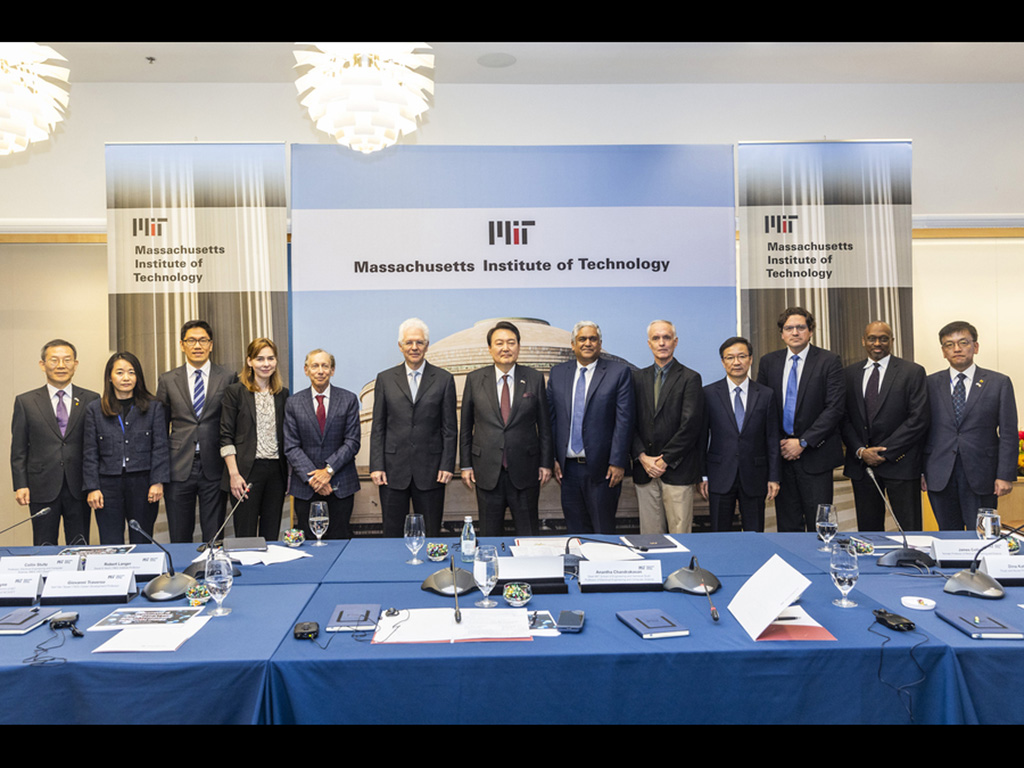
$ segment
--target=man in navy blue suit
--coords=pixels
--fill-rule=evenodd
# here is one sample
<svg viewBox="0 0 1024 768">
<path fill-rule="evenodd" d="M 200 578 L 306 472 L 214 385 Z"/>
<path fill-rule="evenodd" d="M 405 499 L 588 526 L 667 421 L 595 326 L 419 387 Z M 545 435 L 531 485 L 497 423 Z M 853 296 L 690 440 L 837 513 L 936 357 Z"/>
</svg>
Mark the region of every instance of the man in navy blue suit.
<svg viewBox="0 0 1024 768">
<path fill-rule="evenodd" d="M 873 322 L 866 327 L 862 343 L 869 357 L 846 368 L 846 410 L 842 430 L 846 450 L 845 475 L 850 478 L 855 498 L 858 529 L 862 531 L 885 531 L 886 510 L 884 502 L 867 471 L 870 466 L 903 530 L 922 530 L 922 514 L 920 482 L 922 462 L 922 446 L 930 421 L 925 372 L 921 365 L 890 355 L 893 333 L 887 322 Z"/>
<path fill-rule="evenodd" d="M 290 491 L 294 498 L 297 523 L 308 538 L 313 535 L 308 526 L 310 504 L 314 501 L 327 501 L 330 519 L 329 528 L 324 538 L 351 538 L 349 524 L 359 483 L 354 461 L 361 443 L 358 400 L 354 394 L 330 384 L 335 368 L 334 356 L 318 348 L 307 355 L 303 369 L 313 385 L 293 395 L 286 401 L 284 427 L 284 450 L 291 468 Z"/>
<path fill-rule="evenodd" d="M 816 325 L 813 315 L 803 307 L 789 307 L 781 313 L 777 323 L 786 349 L 765 354 L 760 360 L 757 381 L 773 390 L 779 427 L 782 433 L 780 448 L 783 461 L 780 489 L 775 504 L 779 532 L 814 531 L 817 504 L 833 502 L 832 470 L 843 462 L 840 426 L 845 407 L 845 382 L 840 358 L 834 353 L 809 344 Z"/>
<path fill-rule="evenodd" d="M 708 500 L 712 531 L 731 531 L 735 508 L 738 501 L 743 530 L 764 532 L 766 500 L 774 499 L 780 488 L 780 443 L 774 395 L 771 389 L 750 380 L 748 374 L 752 361 L 752 346 L 746 338 L 732 337 L 719 346 L 726 377 L 704 387 L 706 446 L 706 480 L 700 484 L 701 495 Z"/>
<path fill-rule="evenodd" d="M 979 507 L 996 508 L 998 498 L 1011 492 L 1016 474 L 1018 450 L 1017 413 L 1012 383 L 1006 375 L 978 367 L 973 360 L 979 349 L 977 329 L 965 321 L 954 321 L 938 332 L 943 355 L 950 367 L 930 375 L 927 380 L 931 417 L 931 427 L 925 449 L 922 489 L 926 490 L 940 530 L 973 529 Z"/>
<path fill-rule="evenodd" d="M 551 368 L 548 385 L 548 402 L 551 413 L 555 458 L 554 475 L 561 485 L 561 504 L 569 533 L 614 533 L 616 512 L 623 478 L 628 464 L 634 421 L 634 399 L 631 371 L 624 364 L 601 358 L 601 331 L 595 322 L 581 321 L 574 326 L 570 342 L 576 358 Z"/>
</svg>

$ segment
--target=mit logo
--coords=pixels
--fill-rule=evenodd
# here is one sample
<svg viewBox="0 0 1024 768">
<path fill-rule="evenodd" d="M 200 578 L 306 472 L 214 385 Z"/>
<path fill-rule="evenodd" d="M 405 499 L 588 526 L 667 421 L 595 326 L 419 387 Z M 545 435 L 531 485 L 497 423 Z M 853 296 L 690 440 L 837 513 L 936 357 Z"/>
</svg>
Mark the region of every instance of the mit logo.
<svg viewBox="0 0 1024 768">
<path fill-rule="evenodd" d="M 164 222 L 165 223 L 169 220 L 165 217 L 161 218 L 132 218 L 133 230 L 133 237 L 141 236 L 161 236 Z"/>
<path fill-rule="evenodd" d="M 795 223 L 798 218 L 798 215 L 767 215 L 764 217 L 765 225 L 765 234 L 773 232 L 784 234 L 792 233 L 795 229 Z"/>
<path fill-rule="evenodd" d="M 525 221 L 489 221 L 489 245 L 495 245 L 497 240 L 504 239 L 504 245 L 527 245 L 527 228 L 536 225 L 534 220 Z"/>
</svg>

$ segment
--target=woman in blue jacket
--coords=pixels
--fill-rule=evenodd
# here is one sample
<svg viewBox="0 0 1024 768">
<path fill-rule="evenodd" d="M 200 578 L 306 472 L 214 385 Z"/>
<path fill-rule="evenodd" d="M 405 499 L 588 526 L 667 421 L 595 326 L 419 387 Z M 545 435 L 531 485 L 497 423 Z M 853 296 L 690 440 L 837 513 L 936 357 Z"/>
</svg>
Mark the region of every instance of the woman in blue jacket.
<svg viewBox="0 0 1024 768">
<path fill-rule="evenodd" d="M 90 508 L 94 510 L 102 544 L 123 544 L 125 525 L 134 518 L 146 532 L 152 535 L 165 482 L 170 480 L 169 448 L 167 424 L 162 404 L 147 390 L 141 365 L 136 357 L 128 352 L 118 352 L 111 356 L 106 365 L 102 397 L 87 406 L 85 417 L 85 440 L 83 462 L 84 488 Z M 146 537 L 129 528 L 129 542 L 146 543 Z"/>
</svg>

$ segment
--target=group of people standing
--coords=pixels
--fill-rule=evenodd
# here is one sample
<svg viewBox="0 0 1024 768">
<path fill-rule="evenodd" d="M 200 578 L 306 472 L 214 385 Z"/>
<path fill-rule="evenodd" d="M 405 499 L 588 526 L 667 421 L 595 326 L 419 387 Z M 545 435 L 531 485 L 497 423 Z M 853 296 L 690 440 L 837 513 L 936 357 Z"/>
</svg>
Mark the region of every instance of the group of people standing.
<svg viewBox="0 0 1024 768">
<path fill-rule="evenodd" d="M 548 376 L 518 363 L 521 336 L 513 322 L 499 321 L 487 333 L 487 346 L 495 363 L 467 374 L 458 424 L 456 384 L 450 372 L 426 362 L 430 330 L 418 317 L 403 322 L 397 336 L 404 362 L 379 374 L 375 383 L 369 469 L 380 496 L 384 536 L 401 536 L 409 509 L 424 516 L 427 536 L 440 535 L 446 487 L 455 476 L 457 451 L 462 481 L 476 496 L 481 535 L 500 535 L 509 509 L 518 535 L 538 534 L 539 491 L 552 477 L 559 483 L 563 515 L 570 534 L 613 533 L 623 478 L 632 471 L 643 533 L 690 532 L 696 492 L 709 501 L 712 530 L 732 530 L 737 506 L 744 530 L 764 531 L 765 503 L 774 499 L 779 531 L 814 530 L 816 506 L 833 500 L 832 470 L 841 465 L 852 482 L 860 530 L 883 530 L 886 515 L 876 480 L 905 530 L 921 529 L 921 492 L 926 490 L 941 529 L 972 527 L 978 507 L 993 507 L 1012 487 L 1017 465 L 1017 412 L 1009 378 L 975 365 L 979 335 L 970 323 L 952 322 L 938 332 L 948 368 L 926 377 L 922 366 L 891 356 L 892 330 L 884 321 L 867 324 L 862 342 L 868 358 L 843 369 L 838 355 L 810 344 L 816 322 L 809 310 L 790 306 L 779 315 L 778 328 L 785 347 L 761 357 L 756 381 L 748 377 L 754 354 L 749 340 L 732 336 L 718 348 L 726 377 L 704 387 L 700 375 L 674 358 L 679 339 L 671 321 L 655 320 L 646 329 L 654 364 L 636 371 L 601 354 L 601 330 L 592 320 L 576 323 L 570 337 L 574 359 L 554 366 Z M 250 342 L 241 376 L 211 362 L 213 331 L 204 320 L 184 324 L 179 342 L 187 363 L 160 376 L 155 396 L 148 390 L 139 360 L 129 352 L 117 352 L 107 361 L 101 394 L 71 384 L 78 364 L 75 346 L 59 338 L 44 345 L 40 363 L 48 384 L 16 398 L 12 427 L 11 462 L 16 501 L 31 510 L 34 544 L 55 544 L 63 518 L 66 543 L 88 543 L 93 510 L 102 544 L 122 543 L 130 519 L 152 536 L 160 499 L 164 499 L 171 542 L 192 542 L 197 505 L 203 541 L 211 539 L 224 522 L 227 498 L 238 502 L 233 521 L 235 535 L 278 539 L 285 494 L 292 493 L 298 526 L 307 533 L 311 503 L 326 501 L 331 521 L 326 538 L 349 538 L 355 492 L 360 488 L 355 462 L 361 439 L 357 396 L 333 385 L 334 356 L 317 348 L 303 362 L 311 387 L 290 396 L 278 371 L 277 346 L 265 337 Z M 129 529 L 130 542 L 146 541 L 142 533 Z"/>
</svg>

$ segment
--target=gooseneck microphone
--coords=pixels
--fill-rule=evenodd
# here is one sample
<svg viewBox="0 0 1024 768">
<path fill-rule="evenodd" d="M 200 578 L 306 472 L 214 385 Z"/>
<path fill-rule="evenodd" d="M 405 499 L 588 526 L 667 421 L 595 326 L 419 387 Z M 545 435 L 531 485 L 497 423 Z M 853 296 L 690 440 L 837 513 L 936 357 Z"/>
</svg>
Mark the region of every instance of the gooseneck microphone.
<svg viewBox="0 0 1024 768">
<path fill-rule="evenodd" d="M 1024 525 L 1010 529 L 984 546 L 979 548 L 974 557 L 969 568 L 961 570 L 948 579 L 944 587 L 944 591 L 951 594 L 988 599 L 999 599 L 1005 596 L 1005 590 L 999 582 L 988 574 L 977 571 L 981 553 L 998 542 L 1004 540 L 1014 533 L 1020 533 Z"/>
<path fill-rule="evenodd" d="M 176 573 L 173 567 L 172 559 L 168 550 L 143 529 L 135 519 L 131 519 L 128 524 L 133 530 L 140 533 L 151 543 L 164 552 L 169 571 L 149 581 L 142 593 L 146 598 L 152 601 L 166 601 L 178 599 L 184 596 L 187 590 L 198 582 L 192 577 L 184 573 Z"/>
<path fill-rule="evenodd" d="M 0 530 L 0 535 L 31 520 L 37 519 L 46 515 L 52 511 L 52 507 L 47 507 L 2 530 Z"/>
<path fill-rule="evenodd" d="M 884 505 L 895 524 L 901 535 L 903 544 L 902 548 L 895 549 L 878 558 L 876 565 L 886 567 L 919 566 L 927 568 L 935 567 L 936 563 L 928 554 L 909 547 L 905 532 L 896 516 L 871 467 L 866 466 L 865 469 L 867 474 L 871 479 L 883 501 Z"/>
</svg>

